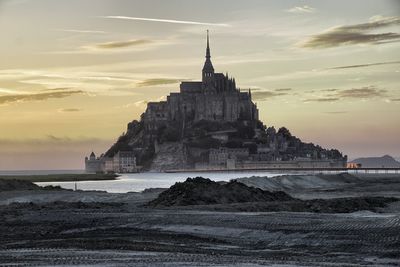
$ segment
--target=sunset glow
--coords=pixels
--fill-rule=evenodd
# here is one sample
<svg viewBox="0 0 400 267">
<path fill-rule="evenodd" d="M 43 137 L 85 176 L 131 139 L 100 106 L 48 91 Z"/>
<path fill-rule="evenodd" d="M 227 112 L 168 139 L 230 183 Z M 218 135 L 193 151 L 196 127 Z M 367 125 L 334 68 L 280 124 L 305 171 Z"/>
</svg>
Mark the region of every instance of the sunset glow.
<svg viewBox="0 0 400 267">
<path fill-rule="evenodd" d="M 0 0 L 0 169 L 83 169 L 83 157 L 93 150 L 97 154 L 104 152 L 126 128 L 127 123 L 140 117 L 148 101 L 159 101 L 171 92 L 178 92 L 181 80 L 200 80 L 205 50 L 205 32 L 209 29 L 214 69 L 233 76 L 241 89 L 252 89 L 253 100 L 257 103 L 261 119 L 267 126 L 286 127 L 295 135 L 305 141 L 339 149 L 350 158 L 389 154 L 400 157 L 400 29 L 400 2 L 392 0 L 316 1 L 183 1 L 173 0 L 161 6 L 164 1 L 92 0 L 55 1 L 51 0 Z"/>
</svg>

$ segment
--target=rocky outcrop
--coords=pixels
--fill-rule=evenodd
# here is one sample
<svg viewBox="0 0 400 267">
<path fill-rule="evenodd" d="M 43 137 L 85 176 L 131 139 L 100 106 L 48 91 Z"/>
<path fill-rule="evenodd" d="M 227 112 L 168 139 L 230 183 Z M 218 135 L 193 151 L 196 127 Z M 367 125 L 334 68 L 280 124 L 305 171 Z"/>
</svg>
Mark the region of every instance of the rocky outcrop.
<svg viewBox="0 0 400 267">
<path fill-rule="evenodd" d="M 176 142 L 170 142 L 158 145 L 157 146 L 155 156 L 150 167 L 150 171 L 156 172 L 160 172 L 168 170 L 181 169 L 185 168 L 186 161 L 184 153 L 183 144 Z"/>
</svg>

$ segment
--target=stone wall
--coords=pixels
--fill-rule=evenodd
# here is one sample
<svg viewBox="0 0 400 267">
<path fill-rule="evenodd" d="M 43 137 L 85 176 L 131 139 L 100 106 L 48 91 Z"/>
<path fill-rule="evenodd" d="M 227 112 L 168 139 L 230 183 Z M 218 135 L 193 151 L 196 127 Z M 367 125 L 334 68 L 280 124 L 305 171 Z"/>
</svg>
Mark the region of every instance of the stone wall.
<svg viewBox="0 0 400 267">
<path fill-rule="evenodd" d="M 181 93 L 172 93 L 167 97 L 167 101 L 157 102 L 159 103 L 152 102 L 148 103 L 147 109 L 142 117 L 145 122 L 147 131 L 152 132 L 165 125 L 170 121 L 184 121 L 186 122 L 203 120 L 226 121 L 233 122 L 239 120 L 250 120 L 248 121 L 258 120 L 258 110 L 255 104 L 252 102 L 250 93 L 239 91 L 232 82 L 228 87 L 224 87 L 218 88 L 213 91 L 208 91 L 200 87 L 201 82 L 181 82 Z M 220 82 L 220 86 L 225 83 Z M 224 74 L 219 74 L 221 75 L 225 78 Z"/>
</svg>

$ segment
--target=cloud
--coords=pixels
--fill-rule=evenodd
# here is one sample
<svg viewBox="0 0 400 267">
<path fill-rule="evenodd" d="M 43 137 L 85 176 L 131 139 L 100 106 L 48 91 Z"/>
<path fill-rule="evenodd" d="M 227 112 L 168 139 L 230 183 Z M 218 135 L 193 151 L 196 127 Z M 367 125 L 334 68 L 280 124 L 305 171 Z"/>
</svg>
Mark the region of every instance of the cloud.
<svg viewBox="0 0 400 267">
<path fill-rule="evenodd" d="M 377 88 L 373 86 L 368 86 L 370 87 L 355 88 L 344 90 L 339 91 L 336 95 L 339 97 L 344 98 L 366 98 L 383 97 L 387 91 L 382 89 L 377 89 Z"/>
<path fill-rule="evenodd" d="M 290 13 L 301 14 L 308 13 L 312 13 L 316 12 L 316 9 L 312 7 L 305 5 L 303 6 L 297 6 L 287 10 L 286 11 Z"/>
<path fill-rule="evenodd" d="M 107 52 L 112 53 L 120 53 L 135 51 L 141 51 L 155 49 L 162 46 L 169 45 L 176 43 L 175 37 L 169 37 L 171 38 L 157 39 L 142 39 L 120 40 L 112 41 L 108 42 L 96 43 L 91 43 L 75 48 L 77 49 L 71 50 L 57 51 L 47 52 L 44 54 L 83 54 L 98 53 L 102 54 Z"/>
<path fill-rule="evenodd" d="M 17 93 L 17 91 L 10 89 L 4 88 L 0 88 L 0 94 L 13 94 Z"/>
<path fill-rule="evenodd" d="M 73 33 L 94 34 L 103 34 L 107 33 L 105 31 L 89 30 L 70 29 L 56 29 L 56 31 L 67 32 Z"/>
<path fill-rule="evenodd" d="M 330 68 L 327 69 L 333 69 L 331 70 L 337 69 L 341 69 L 358 68 L 374 66 L 387 65 L 396 64 L 400 64 L 400 61 L 393 61 L 389 62 L 385 62 L 369 63 L 365 64 L 351 65 L 341 66 Z"/>
<path fill-rule="evenodd" d="M 379 89 L 374 86 L 366 86 L 366 87 L 346 89 L 342 90 L 336 89 L 331 89 L 319 90 L 322 92 L 328 92 L 328 94 L 319 97 L 306 99 L 304 102 L 334 102 L 343 99 L 367 99 L 379 97 L 386 97 L 387 90 Z"/>
<path fill-rule="evenodd" d="M 67 137 L 59 137 L 49 134 L 46 136 L 46 140 L 47 139 L 54 142 L 70 142 L 71 140 L 71 138 Z"/>
<path fill-rule="evenodd" d="M 98 43 L 89 43 L 69 50 L 49 51 L 39 53 L 41 54 L 55 54 L 59 55 L 68 54 L 102 54 L 106 52 L 115 53 L 121 53 L 130 52 L 134 49 L 136 51 L 142 51 L 146 50 L 155 49 L 162 46 L 169 45 L 176 43 L 176 37 L 171 37 L 169 38 L 159 39 L 155 40 L 151 39 L 138 39 L 124 40 L 120 40 Z"/>
<path fill-rule="evenodd" d="M 72 89 L 68 87 L 61 87 L 59 88 L 54 88 L 44 89 L 40 91 L 42 92 L 46 92 L 61 91 L 68 91 Z"/>
<path fill-rule="evenodd" d="M 259 90 L 260 91 L 256 90 L 258 91 L 252 92 L 252 99 L 258 101 L 265 101 L 270 99 L 274 97 L 286 95 L 289 93 L 281 92 L 276 92 L 276 89 L 275 91 Z"/>
<path fill-rule="evenodd" d="M 339 100 L 339 98 L 332 97 L 328 98 L 326 97 L 324 98 L 313 98 L 304 100 L 304 102 L 334 102 Z"/>
<path fill-rule="evenodd" d="M 138 87 L 155 86 L 159 85 L 174 84 L 178 83 L 182 81 L 182 79 L 178 79 L 160 78 L 156 78 L 152 79 L 147 79 L 142 81 L 138 83 L 137 84 Z"/>
<path fill-rule="evenodd" d="M 166 101 L 166 96 L 161 96 L 161 97 L 153 99 L 147 100 L 141 100 L 133 103 L 134 106 L 139 107 L 147 106 L 147 104 L 151 102 L 155 102 Z M 129 104 L 125 106 L 127 106 L 128 107 L 132 105 Z"/>
<path fill-rule="evenodd" d="M 134 102 L 133 105 L 137 107 L 141 107 L 146 106 L 149 101 L 145 100 L 139 100 L 141 101 Z M 128 107 L 131 105 L 128 105 L 130 104 L 126 105 Z"/>
<path fill-rule="evenodd" d="M 168 19 L 146 18 L 139 17 L 119 16 L 102 16 L 101 18 L 111 19 L 128 20 L 144 21 L 155 22 L 167 23 L 180 24 L 202 25 L 209 26 L 216 26 L 227 27 L 231 26 L 229 24 L 201 22 L 191 21 L 174 20 Z"/>
<path fill-rule="evenodd" d="M 38 70 L 22 69 L 0 70 L 0 82 L 6 77 L 5 79 L 15 80 L 9 90 L 6 90 L 0 87 L 0 95 L 17 95 L 39 93 L 46 93 L 58 91 L 83 90 L 86 95 L 131 96 L 140 93 L 140 89 L 146 88 L 146 86 L 152 86 L 165 85 L 169 84 L 173 85 L 185 80 L 190 80 L 187 78 L 179 78 L 179 76 L 169 76 L 158 73 L 154 73 L 154 68 L 150 68 L 145 70 L 139 68 L 137 64 L 129 62 L 129 64 L 115 65 L 111 64 L 86 66 L 80 67 L 71 67 L 55 69 L 42 69 Z M 20 88 L 29 88 L 28 92 L 22 92 Z M 133 71 L 120 71 L 123 69 L 133 69 Z"/>
<path fill-rule="evenodd" d="M 53 98 L 63 98 L 68 97 L 74 95 L 81 94 L 85 93 L 81 90 L 72 90 L 70 91 L 62 91 L 50 92 L 31 94 L 20 94 L 8 95 L 0 96 L 0 105 L 3 104 L 7 104 L 17 102 L 26 102 L 37 101 L 41 101 Z"/>
<path fill-rule="evenodd" d="M 400 25 L 400 17 L 386 17 L 374 16 L 369 22 L 360 24 L 351 25 L 334 27 L 311 37 L 301 44 L 302 47 L 309 48 L 327 48 L 345 45 L 366 44 L 382 44 L 390 42 L 400 42 L 400 33 L 390 32 L 371 33 L 370 31 L 380 29 L 386 27 Z"/>
<path fill-rule="evenodd" d="M 121 41 L 117 41 L 102 43 L 96 44 L 89 46 L 84 47 L 88 49 L 94 49 L 92 48 L 99 49 L 107 49 L 124 48 L 134 46 L 139 46 L 149 44 L 154 42 L 152 40 L 144 39 L 138 39 L 136 40 Z"/>
<path fill-rule="evenodd" d="M 78 112 L 82 110 L 83 109 L 75 108 L 62 108 L 64 109 L 59 109 L 58 112 L 63 113 L 74 112 Z"/>
<path fill-rule="evenodd" d="M 277 89 L 274 90 L 280 92 L 285 92 L 290 91 L 293 89 L 291 88 L 279 88 Z"/>
</svg>

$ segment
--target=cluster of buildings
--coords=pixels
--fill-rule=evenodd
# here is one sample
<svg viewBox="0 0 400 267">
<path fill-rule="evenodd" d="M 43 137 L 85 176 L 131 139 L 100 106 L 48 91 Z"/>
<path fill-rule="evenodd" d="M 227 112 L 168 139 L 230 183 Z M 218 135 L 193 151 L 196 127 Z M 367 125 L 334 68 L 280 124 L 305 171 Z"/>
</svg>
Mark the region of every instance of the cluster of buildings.
<svg viewBox="0 0 400 267">
<path fill-rule="evenodd" d="M 304 157 L 295 157 L 289 160 L 284 160 L 280 157 L 272 159 L 267 158 L 263 159 L 263 153 L 258 153 L 250 154 L 248 148 L 230 148 L 222 147 L 218 149 L 211 149 L 209 153 L 209 159 L 208 163 L 200 163 L 195 165 L 197 169 L 210 169 L 208 170 L 217 169 L 250 169 L 273 168 L 342 168 L 346 166 L 346 159 L 344 158 L 335 159 L 329 158 L 325 158 L 315 159 L 310 156 Z"/>
<path fill-rule="evenodd" d="M 209 166 L 212 167 L 223 167 L 229 169 L 235 169 L 236 167 L 236 163 L 242 161 L 243 161 L 249 158 L 249 150 L 246 148 L 233 148 L 221 147 L 217 149 L 210 149 L 209 154 Z"/>
<path fill-rule="evenodd" d="M 235 139 L 237 143 L 233 146 L 229 142 L 230 136 L 233 132 L 230 130 L 211 132 L 208 135 L 221 141 L 224 146 L 207 150 L 199 151 L 199 149 L 194 150 L 192 154 L 196 154 L 206 153 L 207 157 L 201 162 L 196 162 L 195 167 L 197 169 L 211 170 L 220 169 L 249 169 L 272 168 L 342 168 L 346 167 L 347 157 L 342 155 L 339 151 L 334 149 L 328 150 L 314 144 L 302 142 L 299 138 L 292 136 L 288 130 L 284 127 L 276 131 L 274 127 L 270 127 L 266 129 L 255 129 L 253 138 Z"/>
<path fill-rule="evenodd" d="M 325 154 L 315 150 L 311 153 L 307 153 L 303 155 L 298 153 L 291 154 L 287 149 L 291 147 L 286 146 L 286 149 L 280 151 L 262 144 L 257 144 L 254 152 L 250 153 L 250 148 L 233 148 L 221 147 L 217 149 L 210 149 L 209 152 L 208 163 L 199 163 L 195 165 L 197 169 L 248 169 L 271 168 L 339 168 L 346 167 L 347 158 L 339 156 L 335 157 L 331 157 Z"/>
<path fill-rule="evenodd" d="M 127 173 L 138 172 L 139 168 L 136 164 L 136 158 L 133 152 L 129 151 L 119 151 L 112 157 L 107 157 L 103 155 L 97 158 L 94 152 L 91 153 L 89 157 L 85 157 L 85 169 L 87 173 Z"/>
</svg>

